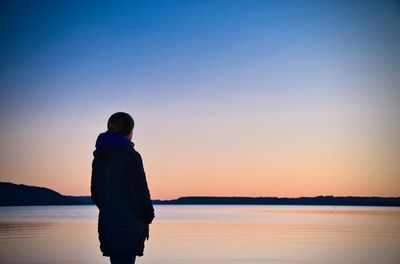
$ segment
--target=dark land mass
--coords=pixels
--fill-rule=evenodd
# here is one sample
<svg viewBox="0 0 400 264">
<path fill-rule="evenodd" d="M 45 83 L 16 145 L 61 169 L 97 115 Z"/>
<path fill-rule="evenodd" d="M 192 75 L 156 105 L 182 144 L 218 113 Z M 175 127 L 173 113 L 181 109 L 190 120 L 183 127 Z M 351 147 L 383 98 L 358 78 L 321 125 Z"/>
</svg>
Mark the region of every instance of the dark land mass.
<svg viewBox="0 0 400 264">
<path fill-rule="evenodd" d="M 202 196 L 194 196 L 190 197 L 182 197 L 172 200 L 156 200 L 152 202 L 155 204 L 209 204 L 232 205 L 346 205 L 369 206 L 400 206 L 400 197 L 371 197 L 349 196 L 326 196 L 306 197 L 290 198 L 268 197 L 224 197 Z"/>
<path fill-rule="evenodd" d="M 0 182 L 0 206 L 6 206 L 29 205 L 69 205 L 84 204 L 80 201 L 63 195 L 48 188 L 42 187 L 31 186 L 22 184 L 17 184 L 6 182 Z"/>
<path fill-rule="evenodd" d="M 364 196 L 321 196 L 311 197 L 284 198 L 276 197 L 231 197 L 209 196 L 193 196 L 181 197 L 177 199 L 167 200 L 153 200 L 153 204 L 197 205 L 288 205 L 333 205 L 378 206 L 400 206 L 400 197 L 386 197 Z M 0 182 L 0 206 L 35 205 L 94 205 L 90 196 L 77 196 L 63 195 L 48 188 L 24 185 L 25 184 L 16 184 L 8 182 Z"/>
</svg>

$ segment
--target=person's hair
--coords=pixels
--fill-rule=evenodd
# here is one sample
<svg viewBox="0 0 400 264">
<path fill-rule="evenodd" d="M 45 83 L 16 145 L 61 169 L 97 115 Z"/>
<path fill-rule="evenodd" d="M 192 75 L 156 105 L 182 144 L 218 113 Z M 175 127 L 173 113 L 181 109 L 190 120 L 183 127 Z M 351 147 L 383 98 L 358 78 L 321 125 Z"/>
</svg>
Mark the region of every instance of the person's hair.
<svg viewBox="0 0 400 264">
<path fill-rule="evenodd" d="M 116 112 L 110 116 L 107 123 L 107 127 L 109 131 L 112 131 L 121 133 L 121 134 L 126 136 L 130 134 L 134 127 L 134 121 L 132 117 L 128 114 L 124 112 Z"/>
</svg>

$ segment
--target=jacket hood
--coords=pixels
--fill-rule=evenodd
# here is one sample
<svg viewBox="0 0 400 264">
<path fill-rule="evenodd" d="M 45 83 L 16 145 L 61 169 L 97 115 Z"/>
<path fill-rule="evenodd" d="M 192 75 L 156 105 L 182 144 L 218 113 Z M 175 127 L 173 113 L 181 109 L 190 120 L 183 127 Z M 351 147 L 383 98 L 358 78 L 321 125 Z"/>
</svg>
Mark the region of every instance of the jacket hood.
<svg viewBox="0 0 400 264">
<path fill-rule="evenodd" d="M 120 132 L 109 131 L 105 131 L 107 132 L 100 133 L 97 138 L 95 145 L 96 149 L 113 147 L 126 145 L 129 146 L 134 147 L 134 143 L 126 137 L 119 133 Z"/>
</svg>

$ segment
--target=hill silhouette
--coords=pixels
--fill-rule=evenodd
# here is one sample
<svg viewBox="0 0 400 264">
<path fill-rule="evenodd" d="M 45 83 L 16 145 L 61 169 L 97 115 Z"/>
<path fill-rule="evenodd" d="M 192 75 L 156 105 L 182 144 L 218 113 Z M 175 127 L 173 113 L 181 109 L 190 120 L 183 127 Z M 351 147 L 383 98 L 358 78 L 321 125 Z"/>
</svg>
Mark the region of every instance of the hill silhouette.
<svg viewBox="0 0 400 264">
<path fill-rule="evenodd" d="M 8 182 L 0 182 L 0 206 L 33 205 L 63 205 L 84 204 L 80 201 L 63 195 L 48 188 L 42 187 L 32 186 L 21 184 L 16 184 Z"/>
<path fill-rule="evenodd" d="M 224 205 L 344 205 L 367 206 L 400 206 L 400 197 L 387 197 L 365 196 L 321 196 L 291 198 L 283 197 L 245 197 L 197 196 L 188 196 L 170 200 L 160 200 L 158 199 L 152 200 L 153 204 L 199 205 L 215 204 Z M 7 182 L 0 182 L 0 206 L 36 205 L 94 205 L 90 196 L 79 196 L 63 195 L 48 188 L 18 184 Z"/>
</svg>

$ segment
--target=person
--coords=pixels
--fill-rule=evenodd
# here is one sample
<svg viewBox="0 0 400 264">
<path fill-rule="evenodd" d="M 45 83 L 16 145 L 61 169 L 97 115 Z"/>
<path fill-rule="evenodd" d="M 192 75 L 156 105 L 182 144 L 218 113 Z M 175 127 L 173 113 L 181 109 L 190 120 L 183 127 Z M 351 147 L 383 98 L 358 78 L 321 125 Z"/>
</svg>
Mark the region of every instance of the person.
<svg viewBox="0 0 400 264">
<path fill-rule="evenodd" d="M 134 264 L 137 256 L 143 256 L 145 239 L 149 240 L 149 227 L 155 216 L 141 156 L 135 149 L 132 140 L 134 121 L 130 115 L 124 112 L 117 112 L 110 116 L 107 123 L 107 131 L 100 133 L 97 137 L 93 154 L 91 181 L 91 199 L 99 210 L 97 228 L 101 251 L 103 256 L 108 256 L 112 264 Z"/>
</svg>

